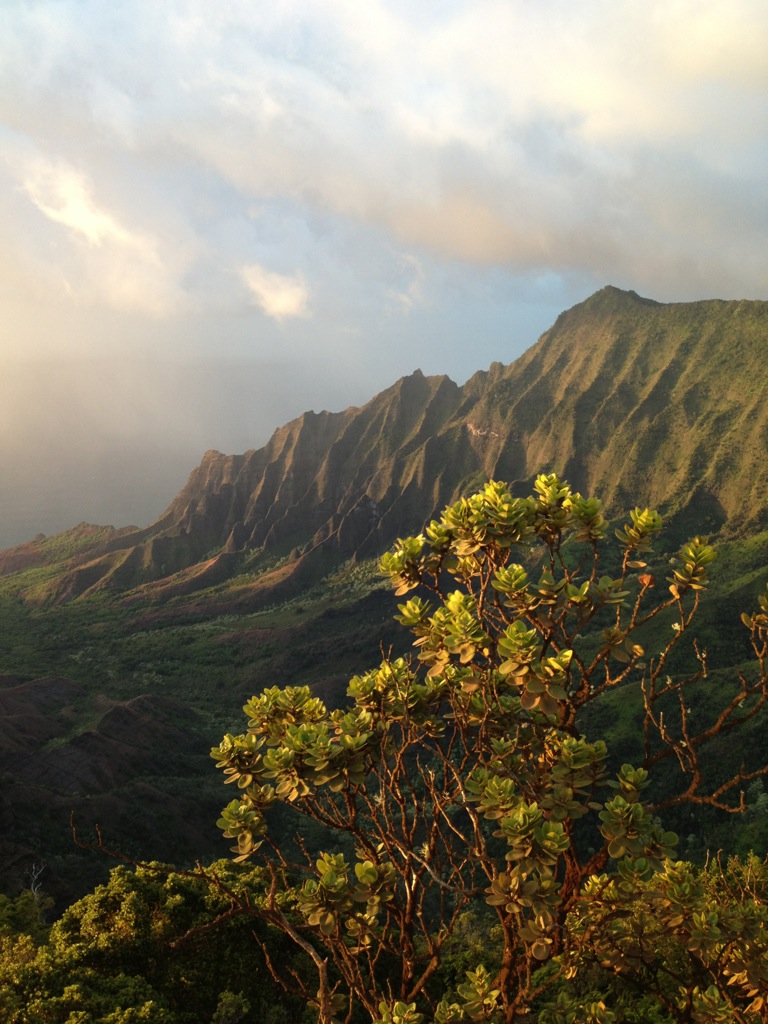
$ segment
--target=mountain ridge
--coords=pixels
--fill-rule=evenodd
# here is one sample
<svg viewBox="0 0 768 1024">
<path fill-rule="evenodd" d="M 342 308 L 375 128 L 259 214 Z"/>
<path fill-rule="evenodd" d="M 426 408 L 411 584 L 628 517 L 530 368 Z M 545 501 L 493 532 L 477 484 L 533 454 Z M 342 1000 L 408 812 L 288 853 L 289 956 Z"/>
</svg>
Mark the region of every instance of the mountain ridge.
<svg viewBox="0 0 768 1024">
<path fill-rule="evenodd" d="M 426 376 L 419 370 L 395 382 L 364 405 L 339 412 L 307 412 L 275 430 L 266 445 L 234 456 L 208 450 L 182 489 L 155 523 L 142 529 L 78 527 L 82 536 L 54 570 L 48 537 L 0 553 L 0 576 L 33 564 L 49 567 L 51 575 L 23 593 L 27 600 L 65 602 L 102 594 L 128 601 L 186 598 L 238 578 L 240 601 L 257 607 L 342 561 L 377 556 L 401 533 L 417 531 L 428 517 L 486 478 L 505 479 L 522 493 L 538 471 L 554 470 L 577 488 L 601 498 L 610 513 L 622 512 L 631 504 L 647 504 L 690 523 L 690 532 L 757 530 L 768 524 L 768 474 L 764 458 L 768 429 L 763 399 L 767 386 L 768 302 L 729 299 L 666 304 L 609 285 L 563 313 L 529 350 L 508 366 L 497 362 L 458 385 L 446 376 Z"/>
</svg>

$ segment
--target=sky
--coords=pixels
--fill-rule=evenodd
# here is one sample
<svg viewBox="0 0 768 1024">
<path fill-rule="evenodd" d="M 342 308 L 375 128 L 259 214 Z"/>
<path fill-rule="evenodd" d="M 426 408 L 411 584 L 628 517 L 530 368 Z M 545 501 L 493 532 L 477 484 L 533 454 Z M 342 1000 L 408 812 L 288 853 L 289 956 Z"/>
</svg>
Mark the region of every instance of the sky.
<svg viewBox="0 0 768 1024">
<path fill-rule="evenodd" d="M 416 368 L 462 381 L 496 360 L 509 364 L 570 307 L 608 283 L 663 301 L 768 297 L 768 3 L 758 0 L 327 0 L 1 0 L 0 28 L 0 547 L 85 522 L 144 525 L 158 517 L 208 448 L 234 453 L 262 446 L 275 428 L 302 412 L 359 405 Z"/>
</svg>

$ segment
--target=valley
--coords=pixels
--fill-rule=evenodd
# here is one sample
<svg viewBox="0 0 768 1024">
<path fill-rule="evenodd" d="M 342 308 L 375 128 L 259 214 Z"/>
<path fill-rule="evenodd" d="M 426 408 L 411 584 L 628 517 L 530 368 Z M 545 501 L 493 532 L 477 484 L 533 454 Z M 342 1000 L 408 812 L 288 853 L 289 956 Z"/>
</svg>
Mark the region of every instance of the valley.
<svg viewBox="0 0 768 1024">
<path fill-rule="evenodd" d="M 229 847 L 214 823 L 227 797 L 208 753 L 224 733 L 240 730 L 242 704 L 268 687 L 307 686 L 331 707 L 342 705 L 348 680 L 388 655 L 405 655 L 411 639 L 394 620 L 398 603 L 377 567 L 379 558 L 399 537 L 419 531 L 439 512 L 489 479 L 505 479 L 518 496 L 528 493 L 538 470 L 555 470 L 581 492 L 601 498 L 613 532 L 634 506 L 657 506 L 666 521 L 646 569 L 659 583 L 669 576 L 669 559 L 686 538 L 701 534 L 719 551 L 695 629 L 711 669 L 697 711 L 704 719 L 753 659 L 740 613 L 752 610 L 768 576 L 768 413 L 765 408 L 768 302 L 706 302 L 664 305 L 608 287 L 567 313 L 516 363 L 478 372 L 464 385 L 415 372 L 360 407 L 337 413 L 308 413 L 277 430 L 265 448 L 235 456 L 208 451 L 174 501 L 153 525 L 140 529 L 84 524 L 0 552 L 0 888 L 12 897 L 37 872 L 59 911 L 106 879 L 115 862 L 93 849 L 97 826 L 106 846 L 140 862 L 157 860 L 187 869 L 226 856 Z M 741 854 L 768 848 L 764 784 L 758 778 L 745 787 L 746 812 L 738 822 L 707 807 L 668 817 L 680 836 L 680 855 L 700 864 L 714 848 Z M 628 683 L 607 693 L 586 712 L 585 732 L 607 741 L 617 767 L 639 754 L 641 708 Z M 756 718 L 742 733 L 739 748 L 718 741 L 707 762 L 713 778 L 761 757 L 767 725 Z M 645 647 L 658 651 L 675 622 L 666 614 L 645 629 Z M 682 655 L 669 669 L 681 673 L 691 668 Z"/>
</svg>

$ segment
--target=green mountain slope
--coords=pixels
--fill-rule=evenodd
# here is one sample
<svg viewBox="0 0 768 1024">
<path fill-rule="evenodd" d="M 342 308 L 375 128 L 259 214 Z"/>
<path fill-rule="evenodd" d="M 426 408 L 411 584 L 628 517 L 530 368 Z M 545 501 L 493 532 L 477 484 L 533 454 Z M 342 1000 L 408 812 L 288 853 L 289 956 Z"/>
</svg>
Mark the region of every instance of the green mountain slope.
<svg viewBox="0 0 768 1024">
<path fill-rule="evenodd" d="M 370 558 L 484 478 L 502 478 L 526 490 L 537 471 L 556 470 L 580 490 L 600 495 L 611 513 L 635 503 L 652 505 L 673 516 L 685 513 L 685 529 L 738 535 L 768 526 L 768 465 L 764 457 L 768 435 L 768 407 L 764 400 L 768 383 L 768 302 L 711 301 L 665 305 L 608 286 L 564 314 L 527 353 L 507 367 L 495 364 L 460 387 L 445 377 L 426 378 L 418 371 L 373 398 L 367 405 L 337 413 L 307 413 L 277 430 L 264 448 L 232 456 L 209 451 L 160 520 L 144 530 L 101 531 L 88 543 L 54 561 L 50 540 L 35 541 L 0 555 L 0 573 L 36 566 L 37 574 L 18 581 L 27 600 L 68 601 L 105 592 L 141 601 L 185 598 L 237 580 L 237 606 L 256 608 L 292 593 L 348 558 Z"/>
<path fill-rule="evenodd" d="M 765 526 L 768 507 L 765 497 L 768 414 L 764 400 L 768 383 L 768 303 L 713 301 L 663 305 L 608 287 L 560 317 L 539 342 L 506 371 L 480 404 L 489 417 L 501 417 L 500 437 L 518 431 L 525 457 L 505 463 L 500 444 L 496 468 L 502 477 L 528 476 L 541 466 L 552 465 L 583 489 L 600 494 L 610 509 L 621 509 L 630 501 L 643 502 L 669 512 L 685 509 L 696 519 L 733 533 Z"/>
</svg>

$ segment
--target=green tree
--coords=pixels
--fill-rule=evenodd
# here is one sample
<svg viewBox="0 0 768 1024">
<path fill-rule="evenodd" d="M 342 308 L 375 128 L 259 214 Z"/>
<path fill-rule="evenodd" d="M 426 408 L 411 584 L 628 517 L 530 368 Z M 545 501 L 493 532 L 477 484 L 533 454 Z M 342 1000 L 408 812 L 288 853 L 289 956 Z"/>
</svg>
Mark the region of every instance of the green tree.
<svg viewBox="0 0 768 1024">
<path fill-rule="evenodd" d="M 415 636 L 412 658 L 386 657 L 378 668 L 350 680 L 347 706 L 331 711 L 305 687 L 270 688 L 246 703 L 247 731 L 226 737 L 211 754 L 239 791 L 218 822 L 242 861 L 256 854 L 266 866 L 263 914 L 312 959 L 319 981 L 314 999 L 321 1024 L 363 1015 L 384 1024 L 532 1021 L 600 1023 L 618 1019 L 603 998 L 574 1004 L 575 982 L 594 949 L 600 969 L 620 975 L 637 965 L 615 920 L 641 921 L 667 900 L 680 911 L 656 916 L 660 939 L 707 947 L 693 968 L 670 975 L 661 1006 L 675 1021 L 720 1020 L 725 1007 L 735 1021 L 761 1012 L 768 938 L 754 937 L 745 964 L 722 950 L 739 932 L 700 918 L 703 902 L 678 898 L 693 869 L 670 862 L 678 838 L 659 824 L 658 812 L 685 804 L 741 810 L 743 786 L 768 772 L 764 763 L 715 779 L 701 756 L 707 745 L 759 713 L 768 697 L 768 593 L 760 599 L 761 613 L 744 618 L 757 656 L 756 672 L 739 677 L 709 719 L 691 710 L 707 675 L 706 653 L 693 644 L 688 673 L 672 672 L 675 650 L 687 642 L 715 552 L 698 538 L 684 545 L 673 560 L 666 586 L 658 584 L 647 562 L 662 521 L 654 511 L 637 509 L 611 537 L 598 500 L 582 497 L 553 475 L 542 475 L 530 497 L 516 498 L 498 481 L 447 509 L 418 536 L 400 540 L 380 563 L 401 602 L 398 619 Z M 614 688 L 632 685 L 642 693 L 642 758 L 610 774 L 606 744 L 586 734 L 586 707 Z M 445 990 L 445 965 L 456 961 L 456 937 L 483 903 L 495 917 L 487 954 L 450 993 Z M 270 824 L 276 804 L 291 807 L 299 835 L 287 844 Z M 303 838 L 309 825 L 323 827 L 325 852 L 314 855 Z M 666 780 L 656 796 L 649 787 L 652 772 Z"/>
<path fill-rule="evenodd" d="M 47 943 L 37 946 L 31 937 L 0 932 L 0 1020 L 5 1024 L 135 1024 L 208 1024 L 258 1019 L 263 1024 L 287 1024 L 301 1020 L 303 1009 L 300 999 L 289 1000 L 263 966 L 253 964 L 252 947 L 254 931 L 277 964 L 286 957 L 288 940 L 246 911 L 247 894 L 256 887 L 259 870 L 220 862 L 203 871 L 178 873 L 161 864 L 114 868 L 107 882 L 71 906 L 51 927 Z"/>
<path fill-rule="evenodd" d="M 569 1012 L 578 1014 L 579 999 L 598 993 L 612 995 L 616 1008 L 623 1007 L 628 1018 L 641 993 L 653 994 L 653 1004 L 646 1002 L 647 1014 L 637 1020 L 690 1021 L 714 1024 L 765 1020 L 768 1015 L 768 864 L 752 856 L 740 861 L 733 857 L 724 867 L 716 857 L 701 871 L 687 863 L 667 861 L 663 868 L 644 878 L 626 863 L 612 876 L 604 875 L 591 878 L 569 921 L 563 962 L 567 975 L 575 981 L 572 993 L 560 993 L 560 1012 L 542 1017 L 542 1024 L 565 1024 Z"/>
<path fill-rule="evenodd" d="M 42 943 L 48 935 L 49 927 L 45 920 L 46 914 L 50 912 L 54 902 L 52 898 L 40 890 L 25 889 L 14 898 L 0 894 L 0 935 L 4 934 L 10 936 L 21 934 L 29 936 L 37 943 Z"/>
</svg>

